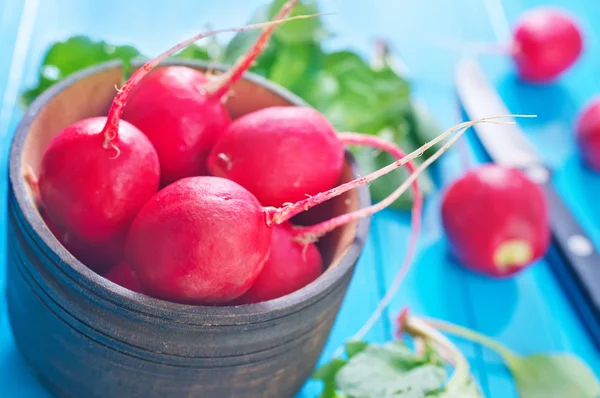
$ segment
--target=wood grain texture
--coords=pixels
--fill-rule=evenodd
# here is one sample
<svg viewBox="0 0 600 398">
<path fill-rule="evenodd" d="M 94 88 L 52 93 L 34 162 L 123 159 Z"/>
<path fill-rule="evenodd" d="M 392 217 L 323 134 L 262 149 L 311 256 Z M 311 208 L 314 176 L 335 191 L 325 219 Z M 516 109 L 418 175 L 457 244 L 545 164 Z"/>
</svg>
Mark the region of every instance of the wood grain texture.
<svg viewBox="0 0 600 398">
<path fill-rule="evenodd" d="M 369 218 L 340 228 L 323 240 L 321 247 L 328 270 L 312 284 L 288 296 L 258 304 L 232 307 L 208 307 L 174 304 L 127 291 L 95 274 L 69 254 L 50 233 L 37 212 L 22 176 L 23 165 L 29 164 L 37 171 L 41 155 L 52 138 L 69 124 L 82 118 L 106 114 L 121 74 L 118 63 L 109 63 L 74 75 L 41 96 L 25 114 L 14 140 L 10 160 L 10 169 L 7 298 L 9 319 L 17 347 L 38 378 L 55 394 L 66 397 L 170 397 L 174 396 L 265 397 L 289 397 L 294 395 L 310 375 L 327 339 L 367 236 Z M 277 105 L 305 106 L 297 98 L 260 78 L 249 75 L 233 87 L 235 94 L 226 106 L 234 118 L 262 107 Z M 362 187 L 335 198 L 328 208 L 330 217 L 369 204 L 368 188 Z M 340 182 L 349 181 L 359 173 L 349 152 Z M 204 63 L 184 62 L 189 66 L 204 70 Z"/>
</svg>

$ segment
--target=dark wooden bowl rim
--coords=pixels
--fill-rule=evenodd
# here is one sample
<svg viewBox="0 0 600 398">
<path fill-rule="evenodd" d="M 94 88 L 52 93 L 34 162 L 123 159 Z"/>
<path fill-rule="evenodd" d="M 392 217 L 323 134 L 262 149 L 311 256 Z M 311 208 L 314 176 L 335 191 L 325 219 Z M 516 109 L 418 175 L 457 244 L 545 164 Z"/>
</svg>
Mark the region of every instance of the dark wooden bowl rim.
<svg viewBox="0 0 600 398">
<path fill-rule="evenodd" d="M 27 194 L 25 184 L 21 172 L 21 152 L 31 123 L 46 103 L 63 90 L 77 81 L 107 69 L 121 67 L 121 61 L 111 61 L 91 67 L 75 73 L 49 88 L 36 99 L 25 112 L 13 138 L 9 161 L 9 177 L 17 204 L 23 214 L 26 221 L 41 240 L 61 261 L 55 261 L 60 271 L 60 275 L 69 279 L 98 298 L 110 301 L 127 310 L 140 312 L 146 315 L 188 324 L 224 326 L 269 321 L 297 312 L 329 294 L 349 273 L 360 255 L 369 231 L 370 217 L 358 221 L 354 240 L 344 256 L 338 264 L 309 285 L 289 295 L 276 299 L 256 304 L 237 306 L 211 306 L 189 305 L 168 302 L 132 292 L 113 283 L 93 272 L 71 255 L 56 239 L 46 226 Z M 292 93 L 260 76 L 252 73 L 246 73 L 244 79 L 261 86 L 297 106 L 308 106 L 304 101 Z M 211 62 L 188 60 L 170 60 L 163 65 L 184 65 L 197 68 L 224 71 L 227 67 Z M 358 195 L 360 208 L 370 205 L 370 197 L 367 186 L 360 186 Z M 358 174 L 356 163 L 351 156 L 347 157 L 350 161 L 354 176 Z M 136 61 L 133 66 L 139 66 L 142 62 Z"/>
</svg>

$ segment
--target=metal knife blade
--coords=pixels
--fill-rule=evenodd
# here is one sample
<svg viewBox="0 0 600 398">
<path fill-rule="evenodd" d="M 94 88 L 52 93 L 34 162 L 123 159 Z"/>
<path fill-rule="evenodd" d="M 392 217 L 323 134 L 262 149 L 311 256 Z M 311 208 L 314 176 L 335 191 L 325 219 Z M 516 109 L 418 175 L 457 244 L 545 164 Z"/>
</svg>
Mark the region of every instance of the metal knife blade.
<svg viewBox="0 0 600 398">
<path fill-rule="evenodd" d="M 553 186 L 551 179 L 551 170 L 543 165 L 543 161 L 518 125 L 500 125 L 481 123 L 473 127 L 480 141 L 490 156 L 496 163 L 510 167 L 516 167 L 522 170 L 542 187 L 547 199 L 553 244 L 546 257 L 549 263 L 595 342 L 600 346 L 600 254 Z M 499 95 L 486 78 L 484 73 L 475 59 L 466 59 L 458 64 L 455 77 L 457 92 L 462 106 L 470 119 L 511 114 Z"/>
<path fill-rule="evenodd" d="M 488 82 L 481 68 L 475 59 L 469 58 L 461 61 L 456 70 L 456 87 L 463 106 L 471 119 L 478 119 L 487 117 L 511 114 L 499 95 Z M 541 162 L 535 150 L 524 135 L 518 124 L 503 125 L 487 123 L 483 123 L 475 126 L 474 128 L 478 137 L 483 144 L 492 159 L 499 164 L 516 167 L 522 167 Z"/>
</svg>

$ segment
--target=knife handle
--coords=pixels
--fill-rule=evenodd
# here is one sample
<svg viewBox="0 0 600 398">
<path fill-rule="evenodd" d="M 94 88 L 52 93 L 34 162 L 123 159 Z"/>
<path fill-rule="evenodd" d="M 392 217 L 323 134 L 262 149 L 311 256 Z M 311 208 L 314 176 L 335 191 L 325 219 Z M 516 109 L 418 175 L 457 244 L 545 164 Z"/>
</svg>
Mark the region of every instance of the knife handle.
<svg viewBox="0 0 600 398">
<path fill-rule="evenodd" d="M 576 220 L 553 186 L 550 169 L 535 166 L 524 171 L 542 187 L 547 199 L 553 246 L 548 253 L 547 258 L 549 263 L 595 341 L 600 347 L 600 254 L 593 244 L 590 238 Z"/>
</svg>

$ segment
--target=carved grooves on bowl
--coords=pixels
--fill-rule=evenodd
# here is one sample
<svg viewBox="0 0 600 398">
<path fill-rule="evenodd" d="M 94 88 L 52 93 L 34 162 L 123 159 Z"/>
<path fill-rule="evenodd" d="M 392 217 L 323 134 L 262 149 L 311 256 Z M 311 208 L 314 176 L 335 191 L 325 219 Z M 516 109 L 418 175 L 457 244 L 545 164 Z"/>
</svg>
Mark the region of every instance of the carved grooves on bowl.
<svg viewBox="0 0 600 398">
<path fill-rule="evenodd" d="M 157 341 L 156 336 L 142 336 L 137 345 L 123 339 L 129 330 L 135 329 L 135 324 L 144 320 L 124 320 L 123 315 L 106 306 L 104 302 L 89 302 L 83 300 L 76 286 L 67 287 L 55 280 L 48 268 L 57 266 L 49 257 L 40 256 L 39 247 L 19 230 L 23 225 L 17 220 L 11 207 L 9 217 L 10 232 L 8 261 L 12 271 L 17 271 L 30 290 L 45 307 L 59 317 L 61 321 L 101 344 L 113 346 L 118 345 L 121 350 L 131 355 L 139 355 L 140 350 L 146 355 L 157 356 L 156 360 L 164 361 L 166 356 L 210 360 L 211 356 L 204 352 L 200 352 L 191 356 L 181 352 L 165 352 L 162 341 Z M 221 360 L 228 356 L 233 362 L 239 357 L 255 360 L 274 355 L 293 344 L 301 344 L 305 340 L 314 338 L 321 334 L 323 328 L 332 323 L 342 299 L 339 289 L 345 289 L 349 281 L 345 279 L 339 287 L 330 293 L 334 301 L 326 300 L 326 304 L 321 300 L 313 310 L 303 316 L 304 325 L 296 325 L 294 329 L 285 331 L 279 327 L 289 321 L 293 315 L 258 324 L 247 325 L 249 332 L 256 334 L 253 339 L 248 333 L 247 349 L 243 352 L 229 355 L 220 351 L 217 357 Z M 241 325 L 199 327 L 195 325 L 173 325 L 173 327 L 185 327 L 187 333 L 181 329 L 180 334 L 196 338 L 218 334 L 236 333 Z M 170 322 L 164 325 L 156 324 L 148 325 L 151 332 L 166 333 L 165 342 L 169 336 Z M 269 329 L 275 329 L 284 334 L 276 339 L 261 338 L 261 329 L 268 334 Z M 49 262 L 40 261 L 39 256 Z M 226 336 L 221 342 L 226 343 Z"/>
</svg>

